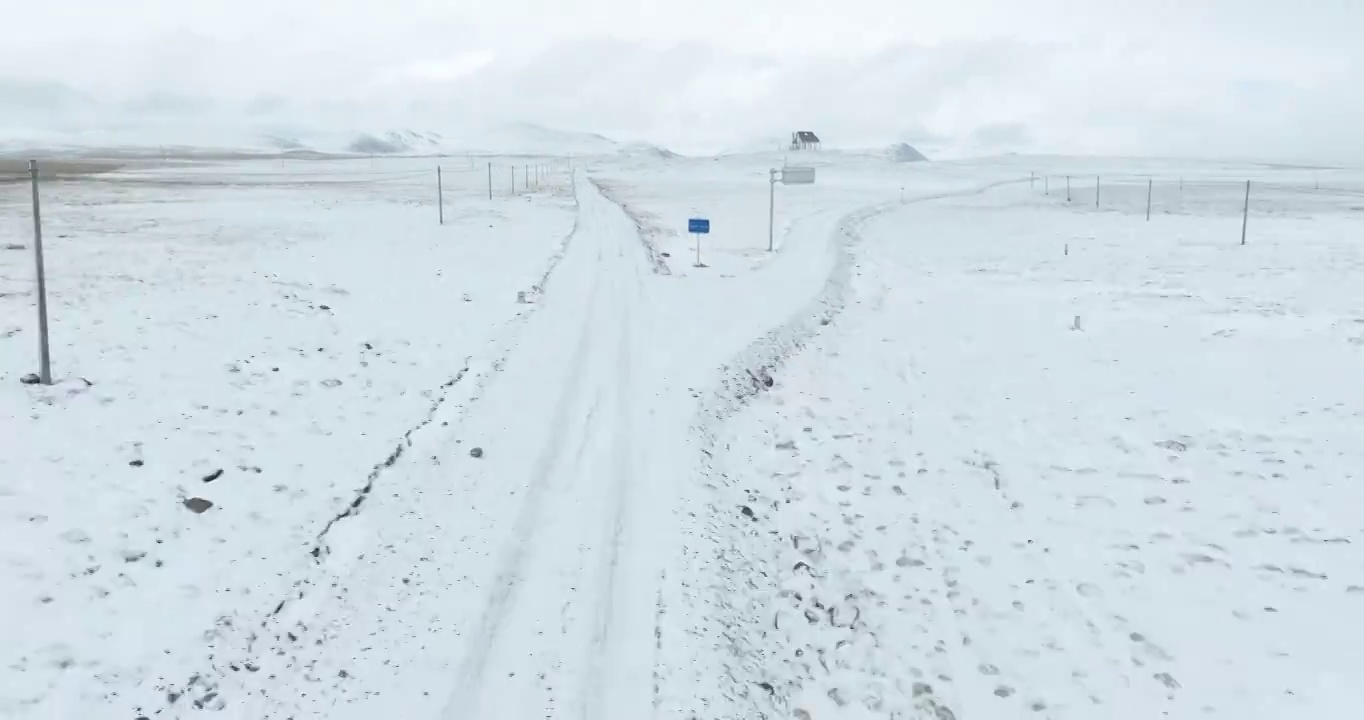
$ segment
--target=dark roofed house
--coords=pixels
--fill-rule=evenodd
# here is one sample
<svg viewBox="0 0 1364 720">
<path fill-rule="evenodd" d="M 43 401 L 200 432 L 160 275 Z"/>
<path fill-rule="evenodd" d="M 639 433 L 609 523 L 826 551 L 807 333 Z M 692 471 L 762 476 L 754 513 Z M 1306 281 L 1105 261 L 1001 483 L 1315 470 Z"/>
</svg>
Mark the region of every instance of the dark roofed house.
<svg viewBox="0 0 1364 720">
<path fill-rule="evenodd" d="M 819 150 L 821 142 L 815 133 L 808 131 L 799 131 L 792 133 L 791 150 Z"/>
</svg>

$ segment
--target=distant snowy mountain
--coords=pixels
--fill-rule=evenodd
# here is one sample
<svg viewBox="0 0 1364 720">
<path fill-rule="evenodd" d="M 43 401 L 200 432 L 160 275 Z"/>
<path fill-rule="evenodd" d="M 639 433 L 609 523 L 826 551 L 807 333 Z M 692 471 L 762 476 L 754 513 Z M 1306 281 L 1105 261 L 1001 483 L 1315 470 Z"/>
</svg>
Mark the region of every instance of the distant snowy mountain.
<svg viewBox="0 0 1364 720">
<path fill-rule="evenodd" d="M 451 153 L 527 154 L 615 154 L 625 146 L 599 134 L 555 129 L 532 123 L 461 119 L 459 108 L 442 105 L 424 107 L 377 103 L 370 105 L 346 101 L 309 102 L 268 94 L 236 102 L 165 92 L 149 92 L 135 97 L 101 99 L 59 83 L 0 79 L 0 151 L 11 153 L 27 150 L 68 151 L 159 151 L 191 149 L 269 153 L 302 152 L 373 155 L 425 155 Z M 346 118 L 347 126 L 332 118 Z"/>
<path fill-rule="evenodd" d="M 898 143 L 890 148 L 888 153 L 890 158 L 897 162 L 923 162 L 929 159 L 914 147 L 906 143 Z"/>
</svg>

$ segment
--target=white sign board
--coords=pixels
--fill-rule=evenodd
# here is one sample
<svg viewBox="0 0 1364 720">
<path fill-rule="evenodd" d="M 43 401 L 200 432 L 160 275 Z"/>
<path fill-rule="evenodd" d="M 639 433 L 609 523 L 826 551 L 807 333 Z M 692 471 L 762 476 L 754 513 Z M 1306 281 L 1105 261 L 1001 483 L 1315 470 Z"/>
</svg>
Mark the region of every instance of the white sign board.
<svg viewBox="0 0 1364 720">
<path fill-rule="evenodd" d="M 815 167 L 803 167 L 789 166 L 782 169 L 780 181 L 784 184 L 813 184 L 815 181 Z"/>
</svg>

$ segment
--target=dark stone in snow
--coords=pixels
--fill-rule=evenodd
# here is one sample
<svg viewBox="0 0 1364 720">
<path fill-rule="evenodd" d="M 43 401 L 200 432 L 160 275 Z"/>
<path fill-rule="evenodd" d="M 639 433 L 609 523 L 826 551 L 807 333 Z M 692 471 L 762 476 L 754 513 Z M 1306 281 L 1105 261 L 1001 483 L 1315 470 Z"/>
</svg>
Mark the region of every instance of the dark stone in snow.
<svg viewBox="0 0 1364 720">
<path fill-rule="evenodd" d="M 471 457 L 476 458 L 481 458 L 483 455 L 483 449 L 480 447 L 476 447 L 471 449 L 469 453 Z"/>
<path fill-rule="evenodd" d="M 224 474 L 224 470 L 220 468 L 207 475 L 202 478 L 203 482 L 208 483 L 212 482 L 220 477 Z"/>
<path fill-rule="evenodd" d="M 184 506 L 191 511 L 197 514 L 201 514 L 213 507 L 213 503 L 206 499 L 197 497 L 188 498 L 183 501 Z"/>
<path fill-rule="evenodd" d="M 751 519 L 756 520 L 755 514 L 752 509 L 747 506 L 741 506 L 741 513 L 747 517 Z"/>
<path fill-rule="evenodd" d="M 140 459 L 136 459 L 129 462 L 129 465 L 133 467 L 141 467 L 144 465 L 144 461 Z"/>
<path fill-rule="evenodd" d="M 319 309 L 326 311 L 327 311 L 331 310 L 330 306 L 326 305 L 318 305 Z"/>
<path fill-rule="evenodd" d="M 40 383 L 41 379 L 39 375 L 35 373 L 30 373 L 22 377 L 20 381 L 22 384 L 31 385 L 35 385 Z"/>
</svg>

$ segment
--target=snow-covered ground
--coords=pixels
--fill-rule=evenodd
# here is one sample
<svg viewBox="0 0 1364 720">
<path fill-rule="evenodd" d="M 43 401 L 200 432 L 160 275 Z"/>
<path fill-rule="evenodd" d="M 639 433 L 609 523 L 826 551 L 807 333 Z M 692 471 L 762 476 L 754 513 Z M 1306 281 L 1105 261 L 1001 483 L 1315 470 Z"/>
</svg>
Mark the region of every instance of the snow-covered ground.
<svg viewBox="0 0 1364 720">
<path fill-rule="evenodd" d="M 1315 194 L 1285 189 L 1253 197 L 1260 208 L 1241 247 L 1238 185 L 1187 184 L 1188 201 L 1145 222 L 1145 182 L 1114 190 L 1112 209 L 1093 210 L 1093 193 L 1070 204 L 1022 184 L 979 195 L 908 205 L 864 227 L 847 310 L 778 375 L 773 391 L 728 423 L 716 438 L 717 508 L 750 508 L 715 535 L 756 591 L 715 623 L 741 627 L 754 678 L 773 692 L 748 690 L 753 709 L 785 717 L 956 717 L 960 718 L 1357 717 L 1364 709 L 1364 694 L 1352 679 L 1364 662 L 1364 630 L 1353 620 L 1364 607 L 1363 521 L 1364 479 L 1364 300 L 1354 288 L 1364 267 L 1364 200 L 1357 191 Z M 747 540 L 727 549 L 744 527 Z"/>
<path fill-rule="evenodd" d="M 768 253 L 768 169 L 783 165 L 781 154 L 686 159 L 645 151 L 597 157 L 293 160 L 137 164 L 44 186 L 56 386 L 20 386 L 35 354 L 27 185 L 0 183 L 0 249 L 0 296 L 0 553 L 6 623 L 0 630 L 0 714 L 18 717 L 180 717 L 645 718 L 1357 717 L 1364 707 L 1350 670 L 1364 665 L 1364 634 L 1350 621 L 1364 606 L 1361 500 L 1364 304 L 1351 285 L 1364 266 L 1362 178 L 1342 170 L 1030 157 L 919 165 L 835 152 L 788 158 L 817 165 L 816 185 L 776 187 L 775 253 Z M 446 225 L 436 224 L 434 162 L 444 165 Z M 1240 245 L 1244 179 L 1254 180 L 1247 245 Z M 697 261 L 687 217 L 712 220 Z M 546 167 L 538 188 L 524 188 L 525 165 Z M 1147 176 L 1154 176 L 1152 220 L 1145 221 Z"/>
<path fill-rule="evenodd" d="M 462 403 L 464 379 L 528 309 L 516 295 L 540 283 L 575 222 L 568 174 L 559 173 L 537 193 L 486 200 L 486 173 L 446 172 L 446 225 L 438 225 L 434 168 L 360 162 L 140 168 L 43 186 L 54 378 L 52 388 L 21 386 L 18 378 L 37 369 L 28 184 L 0 184 L 1 217 L 0 250 L 0 509 L 0 563 L 4 576 L 0 710 L 50 717 L 86 717 L 83 702 L 143 681 L 149 659 L 167 652 L 173 663 L 225 621 L 255 622 L 286 597 L 328 522 L 351 505 L 409 432 L 427 421 L 437 403 Z M 192 497 L 213 502 L 212 510 L 196 515 L 181 502 Z"/>
</svg>

